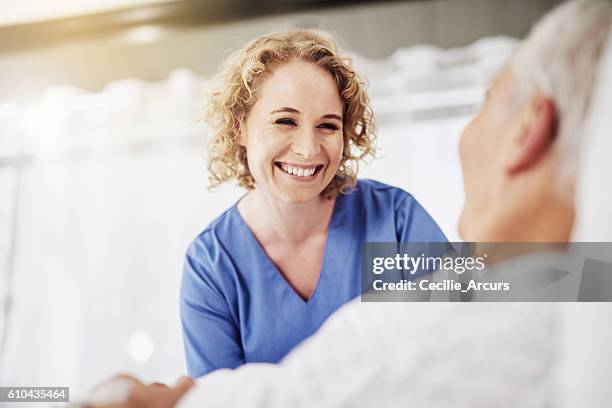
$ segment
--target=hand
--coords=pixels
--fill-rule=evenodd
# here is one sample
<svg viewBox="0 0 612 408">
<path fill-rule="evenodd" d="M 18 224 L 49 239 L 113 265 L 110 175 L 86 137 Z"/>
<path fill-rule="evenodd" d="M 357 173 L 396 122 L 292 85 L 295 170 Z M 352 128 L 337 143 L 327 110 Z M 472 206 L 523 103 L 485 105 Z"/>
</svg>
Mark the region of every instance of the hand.
<svg viewBox="0 0 612 408">
<path fill-rule="evenodd" d="M 97 402 L 95 396 L 91 402 L 85 406 L 88 408 L 172 408 L 185 393 L 194 385 L 194 381 L 188 377 L 180 377 L 174 386 L 170 387 L 164 384 L 158 383 L 154 383 L 146 385 L 135 378 L 127 375 L 119 375 L 95 388 L 93 394 L 94 395 L 105 387 L 116 388 L 105 393 L 112 395 L 113 402 Z M 123 394 L 117 402 L 117 388 L 119 388 L 119 394 Z"/>
</svg>

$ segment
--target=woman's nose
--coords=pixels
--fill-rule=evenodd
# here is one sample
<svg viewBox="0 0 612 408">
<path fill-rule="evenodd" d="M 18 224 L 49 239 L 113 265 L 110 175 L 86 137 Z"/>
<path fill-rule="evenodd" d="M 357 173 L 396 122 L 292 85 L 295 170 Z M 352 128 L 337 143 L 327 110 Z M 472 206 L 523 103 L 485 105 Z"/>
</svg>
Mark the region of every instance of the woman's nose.
<svg viewBox="0 0 612 408">
<path fill-rule="evenodd" d="M 309 158 L 317 156 L 320 152 L 321 148 L 319 142 L 315 133 L 311 130 L 304 130 L 297 133 L 294 137 L 292 145 L 292 151 L 296 154 L 304 157 L 305 158 Z"/>
</svg>

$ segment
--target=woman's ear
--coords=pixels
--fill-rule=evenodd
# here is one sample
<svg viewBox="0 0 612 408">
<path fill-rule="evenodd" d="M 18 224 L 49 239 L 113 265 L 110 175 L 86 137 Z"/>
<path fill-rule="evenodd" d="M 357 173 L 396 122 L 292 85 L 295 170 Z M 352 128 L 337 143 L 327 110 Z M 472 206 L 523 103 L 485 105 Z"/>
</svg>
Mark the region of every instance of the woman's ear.
<svg viewBox="0 0 612 408">
<path fill-rule="evenodd" d="M 507 173 L 511 175 L 516 174 L 528 169 L 538 162 L 549 150 L 553 144 L 557 131 L 557 118 L 555 106 L 551 99 L 540 93 L 537 93 L 532 96 L 530 103 L 527 105 L 525 114 L 520 117 L 522 122 L 519 127 L 519 131 L 513 135 L 511 155 L 506 167 Z"/>
<path fill-rule="evenodd" d="M 242 129 L 240 129 L 238 135 L 238 141 L 240 146 L 246 147 L 246 142 L 247 142 L 246 138 L 245 133 Z"/>
<path fill-rule="evenodd" d="M 247 143 L 247 137 L 246 124 L 244 119 L 241 119 L 241 120 L 238 131 L 238 141 L 240 146 L 246 147 Z"/>
</svg>

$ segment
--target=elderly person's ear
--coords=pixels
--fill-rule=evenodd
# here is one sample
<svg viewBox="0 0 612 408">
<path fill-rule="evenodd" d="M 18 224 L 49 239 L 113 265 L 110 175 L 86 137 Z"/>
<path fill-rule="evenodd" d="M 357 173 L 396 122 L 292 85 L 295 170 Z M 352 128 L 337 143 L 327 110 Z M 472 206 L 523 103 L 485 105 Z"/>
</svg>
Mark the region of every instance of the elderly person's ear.
<svg viewBox="0 0 612 408">
<path fill-rule="evenodd" d="M 537 164 L 542 157 L 549 151 L 553 144 L 557 131 L 557 118 L 555 105 L 551 99 L 540 93 L 535 93 L 531 98 L 520 118 L 521 123 L 518 127 L 516 132 L 512 135 L 511 150 L 506 166 L 508 174 L 513 175 L 526 170 Z"/>
</svg>

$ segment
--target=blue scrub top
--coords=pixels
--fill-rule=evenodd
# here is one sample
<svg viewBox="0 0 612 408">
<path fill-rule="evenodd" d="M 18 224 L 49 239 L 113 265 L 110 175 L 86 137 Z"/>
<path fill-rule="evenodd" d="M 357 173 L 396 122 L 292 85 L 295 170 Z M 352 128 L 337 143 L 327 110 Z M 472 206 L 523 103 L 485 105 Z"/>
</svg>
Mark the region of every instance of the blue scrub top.
<svg viewBox="0 0 612 408">
<path fill-rule="evenodd" d="M 342 305 L 360 294 L 360 245 L 364 242 L 443 242 L 448 241 L 437 224 L 419 203 L 408 192 L 371 180 L 360 180 L 356 189 L 347 195 L 338 194 L 332 215 L 319 280 L 310 299 L 302 299 L 288 283 L 265 253 L 234 205 L 214 221 L 193 241 L 187 251 L 181 287 L 180 307 L 189 376 L 198 377 L 218 368 L 234 368 L 249 362 L 278 362 L 296 345 L 315 332 L 328 317 Z"/>
</svg>

